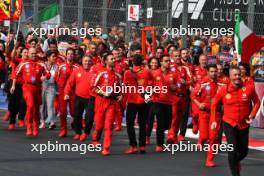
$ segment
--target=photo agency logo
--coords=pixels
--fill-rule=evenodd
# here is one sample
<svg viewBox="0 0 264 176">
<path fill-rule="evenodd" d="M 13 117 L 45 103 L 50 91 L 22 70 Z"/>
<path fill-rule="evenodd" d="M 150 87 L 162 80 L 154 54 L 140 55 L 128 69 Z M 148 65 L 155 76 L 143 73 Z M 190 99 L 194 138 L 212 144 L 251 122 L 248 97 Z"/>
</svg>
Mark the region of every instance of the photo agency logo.
<svg viewBox="0 0 264 176">
<path fill-rule="evenodd" d="M 210 150 L 211 150 L 213 154 L 218 154 L 219 151 L 223 152 L 227 152 L 234 151 L 234 147 L 233 144 L 214 144 L 210 146 L 209 144 L 193 144 L 189 141 L 186 143 L 185 143 L 181 141 L 177 144 L 165 144 L 163 145 L 164 149 L 163 151 L 165 151 L 169 152 L 173 155 L 177 153 L 175 152 L 199 152 L 203 151 L 207 152 Z"/>
<path fill-rule="evenodd" d="M 102 145 L 100 144 L 95 144 L 97 145 L 91 144 L 66 144 L 60 143 L 57 141 L 54 142 L 56 143 L 52 143 L 51 141 L 49 141 L 45 144 L 46 143 L 40 144 L 31 144 L 31 152 L 36 152 L 40 154 L 40 155 L 49 153 L 50 152 L 77 152 L 82 155 L 86 154 L 88 152 L 98 152 L 102 151 Z"/>
<path fill-rule="evenodd" d="M 97 87 L 101 92 L 105 92 L 110 95 L 111 94 L 129 93 L 135 93 L 142 94 L 146 93 L 151 94 L 156 93 L 154 94 L 167 93 L 168 91 L 168 87 L 166 86 L 158 87 L 160 86 L 145 86 L 147 87 L 141 86 L 128 86 L 123 83 L 121 85 L 114 83 L 114 85 L 112 86 L 97 86 Z"/>
<path fill-rule="evenodd" d="M 101 36 L 102 34 L 102 28 L 71 28 L 53 27 L 49 27 L 47 28 L 32 28 L 33 34 L 34 35 L 38 36 L 41 38 L 47 35 L 56 35 L 61 36 L 66 35 L 75 36 L 79 36 L 80 38 L 84 38 L 88 35 L 92 36 L 96 35 L 97 36 Z"/>
</svg>

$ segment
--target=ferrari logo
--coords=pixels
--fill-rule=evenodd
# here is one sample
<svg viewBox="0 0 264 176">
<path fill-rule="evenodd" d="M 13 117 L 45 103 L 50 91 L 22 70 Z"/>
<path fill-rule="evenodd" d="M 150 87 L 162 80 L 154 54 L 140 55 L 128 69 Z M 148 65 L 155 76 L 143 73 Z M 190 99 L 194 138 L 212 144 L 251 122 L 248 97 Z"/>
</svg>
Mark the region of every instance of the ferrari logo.
<svg viewBox="0 0 264 176">
<path fill-rule="evenodd" d="M 138 85 L 143 85 L 144 83 L 144 79 L 141 79 L 137 81 L 138 83 Z"/>
<path fill-rule="evenodd" d="M 243 85 L 242 89 L 245 93 L 246 90 L 246 87 L 244 86 Z"/>
<path fill-rule="evenodd" d="M 8 17 L 10 17 L 10 0 L 1 0 L 0 3 L 0 8 L 4 14 Z"/>
</svg>

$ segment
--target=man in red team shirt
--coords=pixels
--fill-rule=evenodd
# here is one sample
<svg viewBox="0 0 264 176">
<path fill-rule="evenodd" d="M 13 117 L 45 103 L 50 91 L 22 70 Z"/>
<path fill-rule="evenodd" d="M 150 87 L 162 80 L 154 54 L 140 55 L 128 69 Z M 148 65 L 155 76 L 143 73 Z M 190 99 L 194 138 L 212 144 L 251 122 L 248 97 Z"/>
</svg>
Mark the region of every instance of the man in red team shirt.
<svg viewBox="0 0 264 176">
<path fill-rule="evenodd" d="M 26 61 L 19 64 L 16 70 L 16 76 L 14 80 L 13 81 L 10 91 L 13 94 L 15 90 L 15 86 L 16 84 L 17 78 L 21 75 L 23 79 L 23 93 L 27 108 L 26 117 L 26 122 L 27 130 L 26 135 L 31 137 L 32 133 L 34 137 L 38 136 L 38 129 L 40 121 L 40 110 L 39 108 L 41 104 L 41 82 L 46 80 L 50 78 L 50 74 L 48 70 L 46 68 L 44 63 L 37 61 L 36 60 L 37 52 L 35 48 L 30 48 L 29 51 L 29 59 Z M 33 126 L 33 131 L 32 129 Z"/>
<path fill-rule="evenodd" d="M 217 71 L 218 81 L 224 84 L 228 84 L 230 81 L 229 77 L 224 74 L 224 70 L 222 65 L 221 64 L 217 64 L 217 69 L 218 73 Z"/>
<path fill-rule="evenodd" d="M 23 96 L 22 85 L 23 87 L 23 80 L 21 76 L 20 75 L 17 79 L 16 84 L 16 88 L 13 94 L 10 94 L 8 97 L 8 109 L 10 112 L 10 116 L 8 129 L 12 131 L 15 127 L 16 119 L 17 115 L 19 120 L 18 123 L 19 127 L 24 127 L 25 124 L 24 121 L 25 116 L 26 112 L 26 108 Z M 16 78 L 16 67 L 22 62 L 26 61 L 28 58 L 28 49 L 22 47 L 18 54 L 12 60 L 9 65 L 10 73 L 9 77 L 10 81 L 10 86 L 12 85 L 12 81 Z M 18 56 L 21 55 L 21 57 Z"/>
<path fill-rule="evenodd" d="M 164 131 L 170 129 L 171 125 L 172 115 L 172 95 L 174 94 L 171 92 L 176 90 L 175 82 L 176 82 L 175 74 L 174 73 L 170 71 L 170 59 L 169 55 L 163 55 L 161 61 L 161 68 L 153 71 L 152 74 L 153 79 L 154 77 L 153 84 L 154 88 L 152 98 L 152 105 L 150 109 L 149 115 L 152 116 L 156 115 L 157 121 L 157 127 L 156 131 L 157 141 L 156 152 L 163 152 L 164 136 Z M 154 90 L 160 90 L 159 92 L 155 91 L 155 93 Z"/>
<path fill-rule="evenodd" d="M 186 106 L 186 99 L 188 87 L 192 82 L 191 75 L 188 75 L 186 69 L 183 65 L 181 59 L 180 51 L 178 50 L 177 50 L 172 52 L 172 58 L 174 62 L 170 62 L 170 71 L 174 73 L 176 77 L 177 80 L 176 80 L 175 84 L 177 88 L 176 92 L 173 94 L 172 101 L 172 122 L 170 130 L 168 132 L 168 138 L 167 143 L 177 143 L 177 139 L 181 121 L 183 118 L 184 111 L 183 110 Z"/>
<path fill-rule="evenodd" d="M 67 114 L 67 101 L 69 101 L 70 113 L 72 117 L 74 114 L 74 95 L 72 92 L 68 95 L 71 97 L 67 100 L 64 99 L 65 95 L 64 93 L 64 89 L 69 78 L 73 70 L 78 69 L 78 66 L 74 64 L 73 65 L 74 51 L 72 48 L 68 48 L 66 51 L 66 62 L 62 63 L 58 68 L 55 77 L 56 83 L 57 81 L 59 96 L 59 103 L 60 123 L 60 128 L 59 137 L 65 137 L 67 134 L 67 120 L 66 122 Z"/>
<path fill-rule="evenodd" d="M 88 109 L 90 94 L 90 84 L 88 83 L 92 74 L 89 71 L 92 61 L 91 63 L 92 57 L 90 56 L 84 56 L 82 59 L 82 66 L 77 69 L 74 70 L 69 79 L 65 87 L 64 92 L 65 96 L 64 97 L 65 100 L 69 100 L 73 88 L 75 89 L 74 108 L 74 129 L 76 134 L 74 137 L 75 140 L 81 139 L 79 140 L 84 141 L 89 134 L 93 125 L 93 117 L 88 116 L 89 112 L 88 114 L 89 109 Z M 85 118 L 86 119 L 86 123 L 85 128 L 83 134 L 82 131 L 82 115 L 85 109 L 86 113 Z"/>
<path fill-rule="evenodd" d="M 217 141 L 219 137 L 218 132 L 220 128 L 221 117 L 220 110 L 217 113 L 217 117 L 216 119 L 218 124 L 217 130 L 210 130 L 210 109 L 211 103 L 217 92 L 224 84 L 218 82 L 217 77 L 217 66 L 215 65 L 209 65 L 207 66 L 208 72 L 208 76 L 204 78 L 203 79 L 203 80 L 196 84 L 195 88 L 192 90 L 191 97 L 192 101 L 199 107 L 199 135 L 198 142 L 199 148 L 201 148 L 205 142 L 209 140 L 209 145 L 212 146 L 213 144 L 217 144 Z M 206 166 L 211 167 L 215 166 L 215 164 L 213 160 L 214 158 L 213 152 L 211 149 L 208 153 L 208 156 L 206 162 Z"/>
<path fill-rule="evenodd" d="M 242 82 L 248 85 L 254 85 L 254 80 L 249 76 L 250 74 L 250 68 L 248 64 L 246 63 L 240 62 L 239 65 L 239 67 L 241 71 L 241 78 Z"/>
<path fill-rule="evenodd" d="M 131 92 L 127 92 L 127 101 L 128 105 L 127 106 L 126 117 L 127 131 L 129 139 L 129 143 L 130 147 L 126 150 L 125 154 L 132 154 L 138 152 L 136 136 L 134 127 L 134 123 L 137 116 L 139 127 L 139 149 L 140 153 L 145 153 L 146 137 L 146 133 L 147 111 L 147 104 L 145 103 L 144 96 L 146 92 L 151 90 L 147 90 L 147 86 L 151 86 L 152 78 L 151 74 L 148 70 L 144 68 L 143 63 L 144 59 L 142 55 L 135 55 L 133 59 L 133 66 L 132 70 L 126 71 L 124 77 L 124 85 L 128 87 L 134 88 Z M 142 91 L 143 88 L 143 93 Z"/>
<path fill-rule="evenodd" d="M 190 93 L 189 88 L 190 90 L 190 86 L 189 84 L 188 89 L 186 95 L 186 109 L 185 107 L 184 112 L 182 120 L 180 127 L 180 133 L 177 140 L 182 141 L 186 139 L 184 137 L 187 129 L 187 125 L 188 121 L 191 102 L 190 97 Z M 193 67 L 194 67 L 191 62 L 189 49 L 188 48 L 185 48 L 181 49 L 181 60 L 182 64 L 185 69 L 189 78 L 190 76 L 193 80 Z M 193 84 L 191 81 L 191 85 Z"/>
<path fill-rule="evenodd" d="M 198 83 L 203 80 L 203 78 L 207 76 L 207 68 L 206 70 L 207 62 L 207 56 L 203 54 L 199 56 L 199 65 L 194 67 L 194 82 L 197 83 Z M 198 133 L 199 125 L 198 127 L 199 121 L 199 108 L 193 101 L 192 104 L 192 117 L 193 129 L 193 133 L 196 134 Z"/>
<path fill-rule="evenodd" d="M 230 81 L 229 77 L 224 74 L 224 70 L 223 65 L 219 64 L 217 64 L 217 70 L 218 82 L 226 85 L 230 83 Z M 220 126 L 219 133 L 218 143 L 220 144 L 222 143 L 223 129 L 222 118 L 223 114 L 222 109 L 221 114 L 221 121 L 219 125 Z"/>
<path fill-rule="evenodd" d="M 211 129 L 217 129 L 217 110 L 221 102 L 224 108 L 223 123 L 224 131 L 226 136 L 228 145 L 232 145 L 233 149 L 234 150 L 228 151 L 228 157 L 229 165 L 231 172 L 233 176 L 239 176 L 241 168 L 240 162 L 247 156 L 248 150 L 249 131 L 249 127 L 253 120 L 260 106 L 260 102 L 253 85 L 244 84 L 241 79 L 241 72 L 238 67 L 232 66 L 229 72 L 231 81 L 228 85 L 221 88 L 217 93 L 212 103 L 211 108 L 211 122 L 212 120 Z M 253 101 L 253 105 L 251 104 Z"/>
<path fill-rule="evenodd" d="M 94 119 L 95 109 L 95 100 L 97 96 L 97 95 L 94 90 L 95 89 L 94 85 L 95 81 L 96 78 L 99 73 L 106 70 L 106 68 L 105 64 L 103 60 L 104 59 L 100 57 L 100 62 L 97 63 L 90 68 L 90 74 L 91 74 L 89 83 L 90 85 L 90 95 L 88 108 L 88 112 L 86 112 L 88 117 L 92 119 Z M 91 57 L 93 58 L 92 55 Z"/>
<path fill-rule="evenodd" d="M 120 93 L 114 92 L 115 88 L 119 87 L 121 91 L 121 76 L 114 71 L 115 62 L 114 57 L 111 53 L 107 53 L 103 55 L 103 60 L 106 65 L 106 70 L 98 74 L 94 83 L 95 91 L 97 95 L 95 102 L 95 130 L 93 136 L 93 144 L 97 144 L 100 139 L 103 129 L 104 131 L 104 138 L 102 155 L 106 156 L 110 154 L 109 150 L 110 148 L 112 137 L 112 132 L 113 124 L 115 117 L 115 111 L 116 103 L 122 100 L 122 96 L 120 96 Z"/>
<path fill-rule="evenodd" d="M 115 65 L 114 70 L 118 73 L 123 77 L 125 70 L 129 69 L 128 68 L 128 66 L 124 61 L 122 57 L 122 53 L 120 52 L 119 48 L 114 48 L 112 51 L 113 55 L 115 59 Z M 115 122 L 116 128 L 115 126 L 115 131 L 120 131 L 122 127 L 122 118 L 125 107 L 125 105 L 124 101 L 117 103 L 116 112 Z"/>
<path fill-rule="evenodd" d="M 93 65 L 96 65 L 97 63 L 101 63 L 101 61 L 100 57 L 97 53 L 97 44 L 95 42 L 91 42 L 89 45 L 88 49 L 86 53 L 86 55 L 91 55 L 93 59 L 92 60 Z"/>
</svg>

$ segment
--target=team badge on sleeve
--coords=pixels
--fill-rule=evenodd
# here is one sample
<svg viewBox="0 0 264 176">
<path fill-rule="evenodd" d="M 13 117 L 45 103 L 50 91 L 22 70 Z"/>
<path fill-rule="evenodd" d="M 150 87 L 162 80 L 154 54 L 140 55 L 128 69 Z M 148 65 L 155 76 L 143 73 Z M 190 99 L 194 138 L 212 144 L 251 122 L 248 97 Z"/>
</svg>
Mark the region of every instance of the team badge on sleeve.
<svg viewBox="0 0 264 176">
<path fill-rule="evenodd" d="M 207 90 L 205 91 L 210 91 L 210 86 L 208 84 L 205 89 Z"/>
<path fill-rule="evenodd" d="M 107 73 L 105 73 L 104 76 L 105 79 L 109 79 L 107 78 L 109 77 Z"/>
<path fill-rule="evenodd" d="M 32 82 L 35 82 L 36 81 L 36 77 L 34 76 L 32 76 L 31 79 Z"/>
</svg>

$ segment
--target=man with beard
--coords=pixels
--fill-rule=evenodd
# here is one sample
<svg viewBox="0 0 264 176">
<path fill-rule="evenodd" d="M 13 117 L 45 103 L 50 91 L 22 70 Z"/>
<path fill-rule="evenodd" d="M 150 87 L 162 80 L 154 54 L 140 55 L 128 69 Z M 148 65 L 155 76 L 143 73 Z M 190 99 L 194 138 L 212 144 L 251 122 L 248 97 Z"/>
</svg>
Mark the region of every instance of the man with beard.
<svg viewBox="0 0 264 176">
<path fill-rule="evenodd" d="M 101 154 L 104 156 L 110 155 L 110 147 L 112 139 L 112 128 L 115 116 L 115 108 L 117 103 L 122 100 L 122 95 L 114 91 L 115 87 L 119 87 L 121 91 L 121 76 L 114 71 L 115 61 L 114 57 L 111 53 L 107 53 L 103 56 L 103 60 L 106 66 L 106 71 L 101 72 L 97 75 L 94 83 L 95 91 L 97 95 L 95 102 L 95 130 L 93 136 L 93 144 L 96 145 L 100 139 L 104 129 L 104 136 L 103 149 Z"/>
<path fill-rule="evenodd" d="M 249 127 L 253 120 L 260 106 L 260 102 L 253 85 L 244 84 L 241 79 L 241 70 L 237 67 L 231 67 L 229 73 L 230 71 L 230 81 L 231 81 L 228 85 L 221 88 L 216 95 L 212 103 L 211 108 L 211 118 L 212 122 L 211 127 L 213 130 L 217 128 L 217 110 L 220 104 L 223 103 L 224 112 L 223 119 L 223 125 L 228 144 L 232 145 L 233 150 L 229 151 L 228 154 L 229 167 L 233 176 L 239 176 L 240 174 L 241 166 L 240 162 L 247 156 L 248 152 Z M 253 101 L 253 105 L 251 104 Z"/>
<path fill-rule="evenodd" d="M 55 78 L 58 87 L 59 97 L 59 103 L 60 123 L 60 128 L 59 137 L 63 138 L 64 137 L 67 135 L 67 119 L 66 121 L 67 115 L 67 105 L 69 101 L 70 112 L 71 116 L 74 116 L 74 111 L 73 113 L 74 105 L 74 95 L 71 91 L 71 94 L 69 94 L 70 98 L 66 100 L 64 99 L 65 95 L 64 93 L 64 89 L 68 80 L 68 79 L 73 71 L 73 70 L 78 69 L 78 66 L 74 64 L 73 63 L 74 53 L 74 49 L 72 48 L 68 48 L 66 51 L 66 62 L 65 62 L 60 65 L 59 66 L 56 73 Z M 77 140 L 78 140 L 77 136 L 74 136 L 77 138 L 73 138 Z"/>
</svg>

